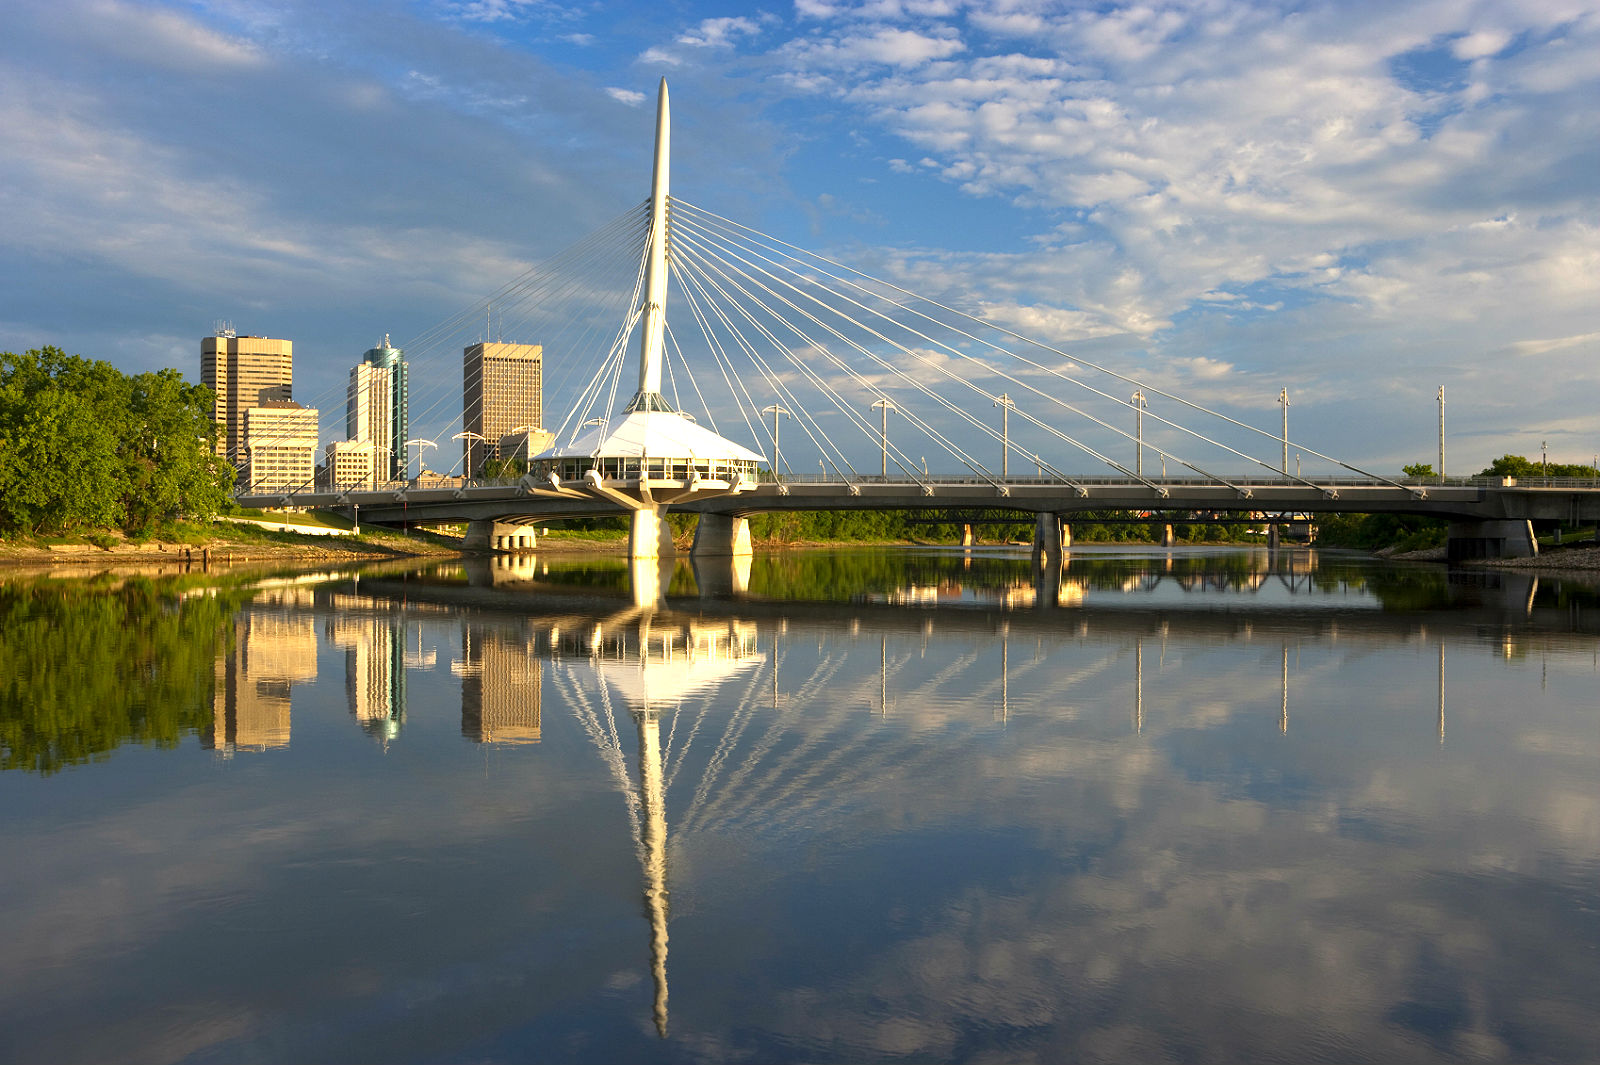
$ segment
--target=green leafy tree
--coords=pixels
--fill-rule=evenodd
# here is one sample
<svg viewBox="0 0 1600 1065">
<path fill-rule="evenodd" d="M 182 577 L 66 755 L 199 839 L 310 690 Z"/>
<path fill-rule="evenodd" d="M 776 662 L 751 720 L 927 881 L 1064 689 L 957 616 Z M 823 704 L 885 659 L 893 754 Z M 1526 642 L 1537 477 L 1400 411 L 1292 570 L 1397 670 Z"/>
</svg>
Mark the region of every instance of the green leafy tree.
<svg viewBox="0 0 1600 1065">
<path fill-rule="evenodd" d="M 216 435 L 210 390 L 185 383 L 175 369 L 128 377 L 107 363 L 69 355 L 52 346 L 23 353 L 0 353 L 0 531 L 61 532 L 115 528 L 138 530 L 157 520 L 184 516 L 209 519 L 225 506 L 233 472 L 213 453 Z"/>
<path fill-rule="evenodd" d="M 1403 472 L 1407 477 L 1422 478 L 1429 478 L 1438 476 L 1431 463 L 1414 463 L 1402 467 Z"/>
</svg>

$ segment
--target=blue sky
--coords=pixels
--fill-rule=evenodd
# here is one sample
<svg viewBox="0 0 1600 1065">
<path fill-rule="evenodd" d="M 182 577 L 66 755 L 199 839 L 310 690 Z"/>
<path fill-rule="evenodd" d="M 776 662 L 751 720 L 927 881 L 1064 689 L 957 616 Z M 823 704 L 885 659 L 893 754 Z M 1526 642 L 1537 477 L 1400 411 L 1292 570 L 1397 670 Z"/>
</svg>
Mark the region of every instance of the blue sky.
<svg viewBox="0 0 1600 1065">
<path fill-rule="evenodd" d="M 1448 387 L 1451 472 L 1471 472 L 1505 450 L 1587 463 L 1600 444 L 1600 5 L 1593 2 L 1242 3 L 825 2 L 749 7 L 700 3 L 418 2 L 139 3 L 128 0 L 9 0 L 0 16 L 0 347 L 15 350 L 51 343 L 137 371 L 170 364 L 197 378 L 199 341 L 217 321 L 296 341 L 296 397 L 332 408 L 350 365 L 386 332 L 403 344 L 645 197 L 655 83 L 664 74 L 673 85 L 675 194 L 786 239 L 957 302 L 1000 323 L 1272 428 L 1280 387 L 1292 392 L 1295 439 L 1378 469 L 1435 457 L 1436 387 Z"/>
</svg>

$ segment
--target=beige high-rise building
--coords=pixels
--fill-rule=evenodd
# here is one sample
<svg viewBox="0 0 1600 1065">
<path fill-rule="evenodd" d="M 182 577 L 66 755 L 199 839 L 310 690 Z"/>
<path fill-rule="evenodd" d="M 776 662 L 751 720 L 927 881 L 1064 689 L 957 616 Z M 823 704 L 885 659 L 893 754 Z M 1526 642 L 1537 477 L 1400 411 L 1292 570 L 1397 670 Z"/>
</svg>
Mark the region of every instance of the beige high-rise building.
<svg viewBox="0 0 1600 1065">
<path fill-rule="evenodd" d="M 243 450 L 246 466 L 243 482 L 248 491 L 261 492 L 307 490 L 313 488 L 318 440 L 319 411 L 290 401 L 271 401 L 251 408 L 245 412 Z"/>
<path fill-rule="evenodd" d="M 516 434 L 521 441 L 529 429 L 542 429 L 542 345 L 484 342 L 464 348 L 463 371 L 463 412 L 465 472 L 470 476 L 476 474 L 486 459 L 512 457 L 509 450 L 502 454 L 502 439 Z"/>
<path fill-rule="evenodd" d="M 245 461 L 245 412 L 266 403 L 292 400 L 292 341 L 254 336 L 237 336 L 230 330 L 220 330 L 215 336 L 203 338 L 201 354 L 201 382 L 215 393 L 214 419 L 221 427 L 219 450 L 235 466 Z"/>
<path fill-rule="evenodd" d="M 464 626 L 462 632 L 462 658 L 452 664 L 452 672 L 461 678 L 462 735 L 477 742 L 512 743 L 538 743 L 541 739 L 542 711 L 542 664 L 530 642 L 504 633 Z"/>
<path fill-rule="evenodd" d="M 293 607 L 310 607 L 308 598 L 290 594 L 273 603 L 250 604 L 235 619 L 235 638 L 216 660 L 212 731 L 202 740 L 205 747 L 225 751 L 287 748 L 291 737 L 291 688 L 296 684 L 317 679 L 317 647 L 313 616 L 307 608 L 302 614 Z"/>
</svg>

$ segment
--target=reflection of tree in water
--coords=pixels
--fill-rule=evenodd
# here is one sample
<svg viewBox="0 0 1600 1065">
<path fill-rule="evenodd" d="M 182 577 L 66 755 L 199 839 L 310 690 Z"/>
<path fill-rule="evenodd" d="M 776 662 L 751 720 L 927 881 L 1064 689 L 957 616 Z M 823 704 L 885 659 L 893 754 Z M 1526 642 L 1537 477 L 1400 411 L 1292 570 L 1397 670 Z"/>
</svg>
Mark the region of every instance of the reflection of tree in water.
<svg viewBox="0 0 1600 1065">
<path fill-rule="evenodd" d="M 230 635 L 233 611 L 248 592 L 183 597 L 183 579 L 130 578 L 118 583 L 97 580 L 51 581 L 0 585 L 0 768 L 54 773 L 66 766 L 99 760 L 127 741 L 170 749 L 185 735 L 202 733 L 211 727 L 215 659 Z"/>
</svg>

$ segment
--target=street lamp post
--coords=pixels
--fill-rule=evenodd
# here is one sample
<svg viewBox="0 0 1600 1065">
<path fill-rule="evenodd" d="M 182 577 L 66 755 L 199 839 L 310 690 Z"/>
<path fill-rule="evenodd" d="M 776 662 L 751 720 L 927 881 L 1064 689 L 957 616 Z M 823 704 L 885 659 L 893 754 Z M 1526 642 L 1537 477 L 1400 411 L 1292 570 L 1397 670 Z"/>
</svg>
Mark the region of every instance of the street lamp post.
<svg viewBox="0 0 1600 1065">
<path fill-rule="evenodd" d="M 481 444 L 486 444 L 487 438 L 481 434 L 468 430 L 453 435 L 452 440 L 466 440 L 464 458 L 464 476 L 471 479 L 475 473 L 473 461 L 472 442 L 475 441 Z"/>
<path fill-rule="evenodd" d="M 773 426 L 774 450 L 772 468 L 775 481 L 781 481 L 781 455 L 779 437 L 780 416 L 792 414 L 785 408 L 777 404 L 764 407 L 761 413 L 766 414 L 770 413 L 773 417 Z"/>
<path fill-rule="evenodd" d="M 1288 409 L 1290 404 L 1287 389 L 1283 388 L 1280 392 L 1279 401 L 1282 407 L 1282 471 L 1287 477 L 1288 457 Z"/>
<path fill-rule="evenodd" d="M 524 458 L 524 462 L 531 462 L 531 432 L 542 428 L 536 425 L 520 425 L 512 428 L 511 432 L 514 434 L 519 432 L 524 434 L 524 442 L 521 449 L 525 451 Z"/>
<path fill-rule="evenodd" d="M 413 444 L 418 446 L 417 458 L 418 460 L 418 475 L 420 478 L 421 468 L 421 452 L 424 447 L 428 447 L 437 448 L 438 445 L 433 441 L 420 438 L 416 438 L 405 441 L 405 445 L 407 452 L 408 466 L 410 456 L 409 449 Z"/>
<path fill-rule="evenodd" d="M 1445 387 L 1441 384 L 1438 389 L 1439 437 L 1439 482 L 1444 484 L 1445 476 Z"/>
<path fill-rule="evenodd" d="M 1016 405 L 1007 393 L 1002 393 L 994 404 L 1002 409 L 1002 479 L 1008 479 L 1008 456 L 1009 452 L 1008 431 L 1008 422 L 1009 410 Z"/>
<path fill-rule="evenodd" d="M 1143 413 L 1147 406 L 1146 397 L 1141 390 L 1136 390 L 1132 395 L 1131 400 L 1136 412 L 1136 476 L 1142 477 L 1142 429 Z"/>
<path fill-rule="evenodd" d="M 881 435 L 882 449 L 882 476 L 887 479 L 887 416 L 890 410 L 898 410 L 897 406 L 891 401 L 887 399 L 881 399 L 871 404 L 871 409 L 882 411 Z"/>
</svg>

